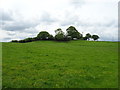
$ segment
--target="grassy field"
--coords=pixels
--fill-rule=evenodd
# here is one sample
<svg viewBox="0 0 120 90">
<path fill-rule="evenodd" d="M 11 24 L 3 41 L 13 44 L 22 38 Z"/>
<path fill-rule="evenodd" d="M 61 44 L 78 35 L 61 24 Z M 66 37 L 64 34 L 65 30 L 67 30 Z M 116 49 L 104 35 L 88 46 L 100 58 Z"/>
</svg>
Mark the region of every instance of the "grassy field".
<svg viewBox="0 0 120 90">
<path fill-rule="evenodd" d="M 116 42 L 104 42 L 84 41 L 77 41 L 63 42 L 43 41 L 35 41 L 37 42 L 23 43 L 2 43 L 3 55 L 3 59 L 2 63 L 3 73 L 2 72 L 3 78 L 3 88 L 117 88 L 118 86 L 118 43 Z"/>
</svg>

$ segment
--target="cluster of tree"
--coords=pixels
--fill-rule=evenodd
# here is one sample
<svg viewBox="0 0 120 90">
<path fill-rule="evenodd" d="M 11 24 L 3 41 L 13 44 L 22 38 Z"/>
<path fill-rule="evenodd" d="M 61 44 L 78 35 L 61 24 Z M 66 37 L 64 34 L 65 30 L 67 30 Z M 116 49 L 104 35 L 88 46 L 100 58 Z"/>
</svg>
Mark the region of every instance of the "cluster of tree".
<svg viewBox="0 0 120 90">
<path fill-rule="evenodd" d="M 55 31 L 56 35 L 55 33 L 55 36 L 54 36 L 50 34 L 46 31 L 41 31 L 36 37 L 32 38 L 27 38 L 23 40 L 18 40 L 20 41 L 16 40 L 12 40 L 12 42 L 18 42 L 22 43 L 35 41 L 44 40 L 48 40 L 63 41 L 67 41 L 79 39 L 82 40 L 90 40 L 90 38 L 94 40 L 94 41 L 99 39 L 99 36 L 97 35 L 92 35 L 88 33 L 87 33 L 85 37 L 83 37 L 83 35 L 79 32 L 78 31 L 75 27 L 71 26 L 67 29 L 66 30 L 66 34 L 63 32 L 61 28 L 60 28 L 56 30 Z"/>
</svg>

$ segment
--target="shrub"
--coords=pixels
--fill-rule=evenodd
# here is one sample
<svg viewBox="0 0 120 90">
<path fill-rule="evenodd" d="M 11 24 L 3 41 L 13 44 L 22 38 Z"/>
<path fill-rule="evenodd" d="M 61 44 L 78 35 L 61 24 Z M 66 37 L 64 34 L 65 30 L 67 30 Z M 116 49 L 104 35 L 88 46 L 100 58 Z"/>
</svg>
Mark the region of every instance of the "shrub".
<svg viewBox="0 0 120 90">
<path fill-rule="evenodd" d="M 23 40 L 25 40 L 25 42 L 32 42 L 33 40 L 33 38 L 27 38 Z"/>
<path fill-rule="evenodd" d="M 13 40 L 10 42 L 18 42 L 18 40 Z"/>
<path fill-rule="evenodd" d="M 25 43 L 27 41 L 23 40 L 19 40 L 19 43 Z"/>
<path fill-rule="evenodd" d="M 32 41 L 37 41 L 38 39 L 39 38 L 36 37 L 32 38 Z"/>
</svg>

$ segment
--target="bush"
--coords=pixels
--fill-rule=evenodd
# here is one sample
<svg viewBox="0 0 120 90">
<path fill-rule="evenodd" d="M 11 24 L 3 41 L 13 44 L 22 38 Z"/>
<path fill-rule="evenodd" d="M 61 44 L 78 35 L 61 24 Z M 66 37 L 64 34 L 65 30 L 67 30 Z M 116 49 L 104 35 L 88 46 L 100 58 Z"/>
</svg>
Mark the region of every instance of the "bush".
<svg viewBox="0 0 120 90">
<path fill-rule="evenodd" d="M 19 40 L 19 43 L 25 43 L 27 41 L 23 40 Z"/>
<path fill-rule="evenodd" d="M 39 38 L 36 37 L 32 38 L 32 41 L 37 41 L 38 39 Z"/>
<path fill-rule="evenodd" d="M 13 40 L 10 42 L 18 42 L 18 40 Z"/>
<path fill-rule="evenodd" d="M 25 40 L 25 42 L 32 42 L 33 40 L 33 38 L 27 38 L 23 40 Z"/>
</svg>

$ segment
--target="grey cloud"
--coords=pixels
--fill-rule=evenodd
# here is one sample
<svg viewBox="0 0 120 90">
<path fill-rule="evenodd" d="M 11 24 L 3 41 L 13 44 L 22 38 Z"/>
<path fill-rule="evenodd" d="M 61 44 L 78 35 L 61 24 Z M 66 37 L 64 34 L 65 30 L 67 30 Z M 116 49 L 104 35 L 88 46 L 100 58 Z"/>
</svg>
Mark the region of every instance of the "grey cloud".
<svg viewBox="0 0 120 90">
<path fill-rule="evenodd" d="M 2 22 L 2 29 L 9 31 L 21 31 L 25 30 L 27 33 L 27 29 L 33 28 L 39 24 L 41 23 L 50 24 L 51 24 L 57 21 L 57 19 L 52 17 L 49 13 L 45 12 L 44 12 L 41 17 L 36 20 L 30 21 L 28 20 L 24 21 L 26 20 L 21 20 L 17 21 L 19 20 L 15 21 L 17 20 L 9 21 L 10 22 L 6 21 Z"/>
<path fill-rule="evenodd" d="M 22 16 L 18 13 L 20 12 L 15 12 L 8 10 L 10 11 L 6 11 L 2 9 L 0 9 L 0 15 L 1 19 L 0 17 L 0 22 L 2 30 L 11 31 L 22 31 L 28 28 L 34 27 L 38 25 L 39 23 L 39 22 L 35 20 L 31 21 L 33 19 L 28 20 L 24 20 L 24 18 L 22 18 Z M 14 16 L 13 14 L 14 12 Z M 17 20 L 16 18 L 17 16 Z"/>
<path fill-rule="evenodd" d="M 77 20 L 77 18 L 69 18 L 69 20 L 63 20 L 61 23 L 62 26 L 75 25 L 78 23 Z"/>
<path fill-rule="evenodd" d="M 23 30 L 26 28 L 32 27 L 34 25 L 30 23 L 18 22 L 12 22 L 11 24 L 7 24 L 3 25 L 3 29 L 6 30 L 10 31 Z"/>
<path fill-rule="evenodd" d="M 118 27 L 118 23 L 117 20 L 112 20 L 107 22 L 105 23 L 106 22 L 102 22 L 104 23 L 98 22 L 95 24 L 93 24 L 97 26 L 108 27 L 116 27 L 117 28 Z"/>
<path fill-rule="evenodd" d="M 36 33 L 32 33 L 23 31 L 24 32 L 18 31 L 9 31 L 5 32 L 6 34 L 6 36 L 2 38 L 0 38 L 0 41 L 4 42 L 8 42 L 12 40 L 19 40 L 24 39 L 30 37 L 35 37 L 36 35 Z"/>
<path fill-rule="evenodd" d="M 117 28 L 118 26 L 118 24 L 116 20 L 112 20 L 107 22 L 102 21 L 104 22 L 89 22 L 85 20 L 86 21 L 78 20 L 77 21 L 76 25 L 84 27 L 98 27 L 96 28 L 105 27 L 109 28 L 107 27 L 111 28 L 109 27 Z"/>
<path fill-rule="evenodd" d="M 7 37 L 2 40 L 4 41 L 10 41 L 12 38 Z"/>
<path fill-rule="evenodd" d="M 2 24 L 2 29 L 9 31 L 19 31 L 20 30 L 21 31 L 31 27 L 34 27 L 40 23 L 36 22 L 24 21 L 20 20 L 22 21 L 18 21 L 4 22 L 3 26 Z"/>
<path fill-rule="evenodd" d="M 16 34 L 14 33 L 8 33 L 9 36 L 14 36 Z"/>
<path fill-rule="evenodd" d="M 61 26 L 76 25 L 74 24 L 77 24 L 79 21 L 79 17 L 76 15 L 71 14 L 71 12 L 66 12 L 65 15 L 65 19 L 60 22 Z"/>
<path fill-rule="evenodd" d="M 104 20 L 100 21 L 102 20 L 98 21 L 96 21 L 92 22 L 94 21 L 90 19 L 92 18 L 84 19 L 84 20 L 80 18 L 80 16 L 72 14 L 70 13 L 72 12 L 67 12 L 64 14 L 64 18 L 66 18 L 59 23 L 63 26 L 74 25 L 84 27 L 93 27 L 91 26 L 98 27 L 118 27 L 118 21 L 115 19 L 108 20 Z"/>
<path fill-rule="evenodd" d="M 117 36 L 113 36 L 112 34 L 112 36 L 103 34 L 103 36 L 102 34 L 100 40 L 103 41 L 118 41 L 118 37 Z"/>
<path fill-rule="evenodd" d="M 12 40 L 15 39 L 19 40 L 22 39 L 29 37 L 31 37 L 35 36 L 35 35 L 37 32 L 38 31 L 34 28 L 38 25 L 39 25 L 40 22 L 38 18 L 38 20 L 34 19 L 36 20 L 32 19 L 28 20 L 24 20 L 24 18 L 19 18 L 17 19 L 12 17 L 12 16 L 9 11 L 5 13 L 1 12 L 1 9 L 0 12 L 5 16 L 3 17 L 2 15 L 2 18 L 0 20 L 1 25 L 0 30 L 6 31 L 4 32 L 6 36 L 5 37 L 3 36 L 0 40 L 0 41 L 4 41 L 7 42 Z M 19 17 L 21 17 L 20 15 Z"/>
<path fill-rule="evenodd" d="M 58 20 L 56 18 L 51 16 L 49 13 L 45 12 L 42 13 L 44 14 L 42 14 L 40 19 L 41 23 L 51 24 L 52 23 L 56 22 Z"/>
<path fill-rule="evenodd" d="M 4 21 L 2 22 L 7 21 L 12 21 L 13 20 L 12 13 L 13 12 L 7 12 L 2 9 L 0 9 L 0 21 Z"/>
<path fill-rule="evenodd" d="M 24 32 L 28 33 L 33 33 L 31 34 L 37 33 L 38 33 L 38 32 L 35 27 L 31 27 L 24 30 Z"/>
<path fill-rule="evenodd" d="M 60 24 L 63 26 L 74 25 L 76 23 L 72 21 L 72 20 L 70 21 L 64 21 L 66 22 L 62 21 L 65 22 Z"/>
</svg>

